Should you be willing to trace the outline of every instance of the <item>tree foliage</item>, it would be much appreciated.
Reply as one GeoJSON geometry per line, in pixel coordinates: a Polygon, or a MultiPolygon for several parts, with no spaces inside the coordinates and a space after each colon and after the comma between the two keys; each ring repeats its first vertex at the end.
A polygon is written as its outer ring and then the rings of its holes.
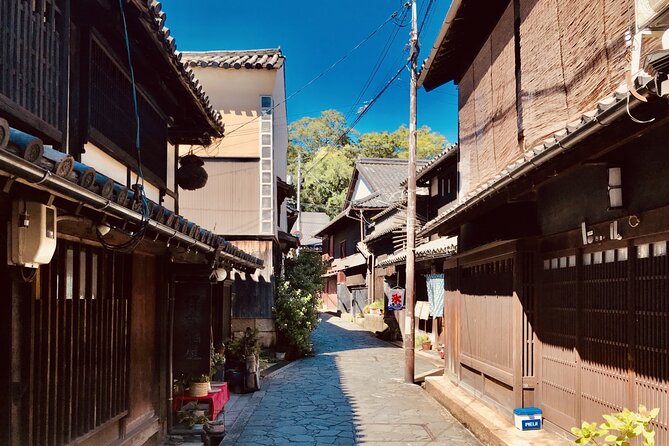
{"type": "Polygon", "coordinates": [[[302,252],[298,255],[285,260],[285,276],[278,281],[274,312],[279,336],[278,343],[278,348],[284,348],[291,359],[307,355],[312,353],[311,332],[318,326],[318,307],[322,281],[321,275],[326,271],[321,258],[317,253],[302,252]]]}
{"type": "Polygon", "coordinates": [[[319,150],[312,159],[304,165],[303,172],[307,173],[304,177],[302,185],[303,206],[304,210],[326,212],[331,218],[342,210],[346,193],[353,169],[353,160],[347,155],[346,150],[329,147],[324,147],[319,150]]]}
{"type": "MultiPolygon", "coordinates": [[[[342,136],[347,129],[346,118],[337,110],[324,110],[319,117],[304,117],[290,124],[289,129],[288,170],[296,179],[298,154],[302,154],[303,172],[302,194],[303,210],[325,212],[331,217],[337,215],[343,208],[347,189],[355,161],[359,157],[390,158],[408,158],[408,127],[403,125],[394,131],[371,132],[359,135],[355,132],[342,136]]],[[[426,125],[417,130],[417,158],[432,158],[445,149],[448,143],[444,136],[433,131],[426,125]]]]}
{"type": "MultiPolygon", "coordinates": [[[[358,150],[361,156],[368,157],[391,158],[408,158],[408,145],[409,131],[407,127],[403,125],[392,132],[385,131],[381,132],[371,132],[361,135],[357,142],[358,150]]],[[[423,159],[432,158],[440,153],[446,148],[448,143],[444,135],[434,132],[427,126],[423,126],[417,130],[417,159],[423,159]]]]}

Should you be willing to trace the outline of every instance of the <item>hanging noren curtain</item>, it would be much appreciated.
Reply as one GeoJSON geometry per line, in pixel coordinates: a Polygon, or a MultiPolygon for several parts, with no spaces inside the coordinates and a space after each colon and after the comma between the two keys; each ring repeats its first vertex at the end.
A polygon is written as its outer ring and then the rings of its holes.
{"type": "Polygon", "coordinates": [[[425,277],[426,281],[430,315],[434,317],[442,317],[444,308],[444,293],[445,295],[444,286],[444,273],[438,274],[426,274],[425,277]]]}

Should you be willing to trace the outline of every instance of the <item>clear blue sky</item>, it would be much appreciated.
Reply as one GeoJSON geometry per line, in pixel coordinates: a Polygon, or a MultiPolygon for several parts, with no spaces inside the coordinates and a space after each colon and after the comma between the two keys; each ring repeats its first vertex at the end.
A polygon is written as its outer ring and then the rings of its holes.
{"type": "MultiPolygon", "coordinates": [[[[163,8],[167,14],[166,26],[170,28],[180,50],[227,50],[281,47],[286,59],[286,87],[288,95],[296,91],[350,50],[384,22],[394,11],[402,9],[400,0],[344,0],[336,1],[300,0],[287,1],[267,0],[163,0],[163,8]]],[[[391,22],[386,25],[371,39],[325,76],[287,103],[289,123],[304,116],[317,116],[321,110],[333,108],[345,114],[349,113],[383,50],[397,27],[391,22]]],[[[403,123],[408,125],[409,91],[409,72],[405,71],[355,127],[359,132],[393,130],[403,123]]],[[[457,91],[451,83],[428,93],[421,89],[418,98],[418,125],[427,125],[445,135],[449,141],[455,142],[457,137],[457,91]]],[[[385,58],[362,100],[369,100],[389,80],[406,58],[405,47],[409,37],[409,26],[400,29],[385,58]]],[[[435,0],[422,32],[420,62],[428,56],[451,0],[435,0]]],[[[419,25],[429,0],[418,0],[419,25]]],[[[409,14],[404,23],[409,24],[409,14]]]]}

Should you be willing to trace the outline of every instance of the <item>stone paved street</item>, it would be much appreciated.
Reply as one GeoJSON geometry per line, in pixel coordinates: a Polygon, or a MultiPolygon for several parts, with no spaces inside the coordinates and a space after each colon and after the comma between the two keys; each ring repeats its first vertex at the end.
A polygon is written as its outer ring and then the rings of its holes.
{"type": "MultiPolygon", "coordinates": [[[[316,356],[295,362],[277,372],[263,382],[263,390],[255,393],[250,402],[229,431],[223,445],[325,444],[348,445],[358,444],[409,445],[439,444],[444,445],[480,445],[470,433],[418,386],[403,383],[403,350],[376,339],[368,332],[360,330],[356,325],[324,314],[320,327],[314,334],[316,356]]],[[[419,358],[416,373],[435,367],[427,359],[419,358]]]]}

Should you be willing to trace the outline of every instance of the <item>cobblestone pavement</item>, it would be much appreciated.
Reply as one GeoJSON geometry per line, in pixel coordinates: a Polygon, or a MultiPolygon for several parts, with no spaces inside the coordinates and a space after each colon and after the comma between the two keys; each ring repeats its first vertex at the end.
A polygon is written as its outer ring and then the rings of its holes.
{"type": "MultiPolygon", "coordinates": [[[[480,445],[478,441],[448,413],[418,386],[403,383],[403,350],[376,339],[368,332],[338,318],[324,315],[321,325],[314,333],[313,338],[317,354],[284,367],[263,382],[262,390],[255,393],[226,436],[223,445],[327,444],[344,445],[364,444],[403,445],[480,445]]],[[[434,367],[427,359],[417,357],[417,373],[434,367]]]]}

